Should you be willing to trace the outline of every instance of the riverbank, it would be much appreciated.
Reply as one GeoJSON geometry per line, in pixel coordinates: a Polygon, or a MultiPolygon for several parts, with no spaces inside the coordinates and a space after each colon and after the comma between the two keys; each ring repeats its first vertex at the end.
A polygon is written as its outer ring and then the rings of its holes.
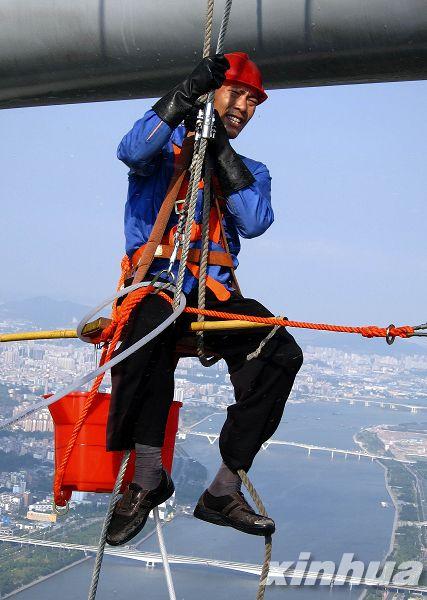
{"type": "MultiPolygon", "coordinates": [[[[376,459],[384,470],[385,486],[395,511],[389,547],[382,564],[388,560],[394,561],[398,564],[406,560],[416,560],[423,561],[423,545],[418,528],[406,526],[402,513],[409,504],[414,505],[419,514],[423,514],[423,508],[419,501],[418,496],[411,497],[411,486],[393,485],[393,483],[402,483],[402,473],[413,482],[415,475],[411,470],[401,463],[386,462],[376,459]],[[411,499],[416,501],[411,504],[411,499]]],[[[365,429],[353,436],[354,441],[364,452],[381,451],[390,456],[390,452],[385,453],[382,443],[374,433],[365,429]]],[[[375,598],[367,590],[364,598],[375,598]]]]}
{"type": "MultiPolygon", "coordinates": [[[[389,467],[380,460],[377,459],[377,463],[383,468],[384,472],[385,487],[395,510],[391,535],[390,540],[389,547],[383,560],[385,562],[395,549],[396,532],[399,519],[399,508],[397,496],[390,485],[389,478],[389,467]]],[[[362,451],[367,453],[380,450],[379,445],[379,440],[372,434],[370,434],[374,443],[374,449],[372,443],[367,442],[367,437],[366,439],[367,432],[363,430],[363,439],[360,432],[353,435],[353,440],[359,447],[362,451]]]]}

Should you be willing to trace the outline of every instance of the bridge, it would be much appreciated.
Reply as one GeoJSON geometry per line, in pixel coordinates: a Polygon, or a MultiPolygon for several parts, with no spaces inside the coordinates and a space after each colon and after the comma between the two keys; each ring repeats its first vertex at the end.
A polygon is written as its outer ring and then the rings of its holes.
{"type": "MultiPolygon", "coordinates": [[[[283,577],[292,578],[294,582],[290,581],[289,585],[300,585],[303,580],[315,582],[319,578],[323,584],[336,585],[361,585],[372,586],[396,590],[403,590],[427,594],[427,587],[423,586],[395,584],[388,579],[349,576],[335,573],[335,569],[323,572],[321,565],[316,571],[293,569],[281,568],[280,564],[276,563],[270,567],[268,583],[283,581],[283,577]]],[[[169,555],[169,563],[174,564],[194,565],[212,567],[260,576],[262,566],[257,564],[243,563],[207,558],[176,555],[169,555]]],[[[19,537],[20,536],[0,536],[0,541],[14,544],[82,551],[86,554],[96,554],[98,548],[93,546],[19,537]]],[[[106,547],[105,549],[105,554],[113,556],[135,560],[145,563],[146,567],[152,567],[162,563],[161,553],[143,552],[127,546],[121,547],[106,547]]],[[[331,564],[327,560],[324,564],[331,564]]]]}
{"type": "MultiPolygon", "coordinates": [[[[409,411],[415,414],[419,411],[427,410],[427,406],[405,403],[396,402],[384,399],[375,400],[370,397],[362,397],[358,398],[348,397],[331,397],[319,395],[316,395],[315,400],[320,400],[332,403],[337,403],[346,402],[351,405],[362,404],[367,407],[373,405],[377,405],[383,408],[389,408],[394,410],[402,408],[411,410],[409,411]]],[[[306,397],[313,400],[313,396],[306,394],[299,394],[299,397],[306,397]]]]}
{"type": "MultiPolygon", "coordinates": [[[[266,450],[271,445],[280,445],[304,448],[308,450],[308,455],[310,455],[312,450],[330,452],[332,459],[336,453],[344,455],[346,460],[348,455],[357,456],[359,461],[361,457],[372,459],[371,461],[378,459],[403,463],[408,464],[413,464],[417,461],[413,461],[405,459],[398,459],[394,457],[373,454],[356,450],[341,449],[333,447],[327,447],[311,444],[280,440],[272,438],[262,444],[262,450],[266,450]]],[[[219,438],[219,433],[204,432],[189,430],[179,431],[178,438],[179,439],[185,440],[188,435],[203,437],[207,439],[212,446],[219,438]]]]}

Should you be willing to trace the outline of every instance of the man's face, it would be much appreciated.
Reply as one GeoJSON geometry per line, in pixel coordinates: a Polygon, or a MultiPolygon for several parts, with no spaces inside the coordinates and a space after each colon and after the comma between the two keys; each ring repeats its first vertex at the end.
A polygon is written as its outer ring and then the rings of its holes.
{"type": "Polygon", "coordinates": [[[254,92],[248,87],[242,84],[228,84],[228,83],[216,90],[215,95],[214,107],[218,112],[223,122],[230,139],[236,138],[248,122],[252,117],[258,104],[258,99],[254,92]]]}

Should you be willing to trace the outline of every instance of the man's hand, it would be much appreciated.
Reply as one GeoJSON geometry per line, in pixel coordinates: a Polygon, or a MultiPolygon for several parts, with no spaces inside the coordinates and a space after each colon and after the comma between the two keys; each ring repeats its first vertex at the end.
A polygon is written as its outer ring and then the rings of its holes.
{"type": "MultiPolygon", "coordinates": [[[[217,176],[220,183],[221,189],[225,196],[229,196],[232,193],[250,185],[254,182],[254,177],[238,155],[230,145],[228,134],[217,110],[214,111],[215,123],[215,136],[208,143],[208,150],[213,160],[214,168],[214,172],[217,176]]],[[[201,103],[196,103],[187,114],[184,123],[187,131],[195,131],[196,122],[200,108],[205,106],[201,103]]]]}
{"type": "Polygon", "coordinates": [[[226,129],[217,111],[215,109],[215,137],[209,141],[209,149],[213,158],[214,164],[214,172],[217,176],[223,193],[227,197],[232,193],[240,190],[253,184],[255,180],[253,175],[233,148],[231,147],[226,129]]]}
{"type": "Polygon", "coordinates": [[[153,106],[153,109],[160,118],[172,128],[177,127],[197,101],[199,97],[222,86],[225,79],[225,73],[230,66],[228,61],[223,54],[217,54],[212,57],[208,57],[203,59],[192,72],[189,76],[164,96],[153,106]]]}
{"type": "Polygon", "coordinates": [[[192,96],[197,100],[197,98],[205,94],[222,86],[225,79],[225,74],[230,66],[229,61],[225,58],[224,54],[217,54],[212,57],[203,58],[201,61],[188,77],[191,87],[192,96]]]}
{"type": "Polygon", "coordinates": [[[226,149],[231,148],[227,131],[223,122],[217,110],[215,108],[214,112],[215,124],[215,135],[213,139],[209,142],[214,152],[217,156],[221,153],[226,149]]]}

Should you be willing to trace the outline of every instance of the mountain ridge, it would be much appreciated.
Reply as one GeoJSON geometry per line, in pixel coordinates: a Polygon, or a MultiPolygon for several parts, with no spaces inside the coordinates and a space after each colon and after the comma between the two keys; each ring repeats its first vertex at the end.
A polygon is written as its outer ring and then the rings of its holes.
{"type": "Polygon", "coordinates": [[[22,300],[10,301],[0,304],[0,319],[6,320],[23,321],[43,329],[48,328],[75,328],[80,319],[89,311],[90,307],[78,303],[65,300],[58,300],[45,296],[39,296],[22,300]]]}

